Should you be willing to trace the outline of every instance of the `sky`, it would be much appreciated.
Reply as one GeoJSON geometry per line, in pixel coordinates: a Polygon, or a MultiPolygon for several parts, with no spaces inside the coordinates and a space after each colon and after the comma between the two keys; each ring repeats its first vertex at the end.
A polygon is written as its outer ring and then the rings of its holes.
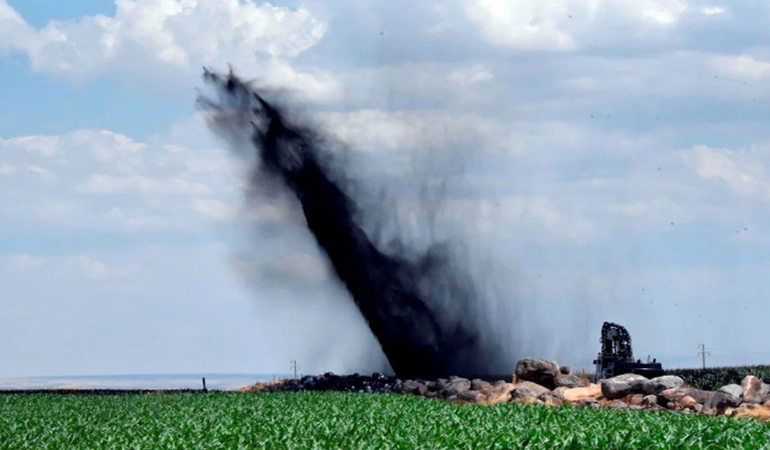
{"type": "Polygon", "coordinates": [[[438,214],[453,238],[469,250],[468,266],[513,354],[535,356],[590,369],[605,319],[628,327],[638,358],[655,357],[667,367],[699,366],[699,344],[706,345],[708,365],[769,363],[764,334],[770,265],[770,45],[768,1],[612,0],[281,1],[267,4],[251,0],[0,0],[0,297],[1,377],[200,373],[283,373],[295,359],[302,373],[369,371],[381,368],[385,357],[292,210],[266,200],[247,206],[242,202],[244,163],[208,129],[195,103],[204,66],[236,72],[269,87],[286,90],[325,131],[345,144],[360,180],[373,190],[390,187],[394,210],[381,206],[380,215],[405,230],[423,225],[419,204],[391,188],[414,180],[439,180],[449,187],[438,214]]]}

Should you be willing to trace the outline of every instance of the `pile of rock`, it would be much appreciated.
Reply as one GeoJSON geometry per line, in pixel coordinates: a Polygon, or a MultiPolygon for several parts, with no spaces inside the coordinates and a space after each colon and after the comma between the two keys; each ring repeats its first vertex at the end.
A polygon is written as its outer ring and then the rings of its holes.
{"type": "Polygon", "coordinates": [[[370,376],[357,374],[347,375],[337,375],[329,372],[319,376],[307,376],[294,380],[282,380],[272,383],[261,383],[245,389],[247,391],[289,392],[304,391],[331,391],[373,393],[403,393],[402,381],[394,377],[390,377],[380,373],[374,373],[370,376]]]}
{"type": "Polygon", "coordinates": [[[559,368],[557,363],[526,357],[518,363],[513,383],[499,382],[492,385],[479,380],[469,381],[461,378],[424,382],[408,380],[403,383],[403,392],[463,402],[487,404],[509,402],[555,406],[566,404],[594,407],[607,407],[617,409],[664,409],[703,414],[726,415],[751,415],[759,409],[770,415],[770,385],[753,376],[746,377],[740,385],[735,384],[727,385],[714,392],[685,387],[681,377],[669,375],[651,379],[635,374],[626,374],[603,380],[599,384],[589,383],[587,379],[571,374],[567,368],[559,368]]]}
{"type": "Polygon", "coordinates": [[[722,415],[770,415],[770,385],[755,376],[747,376],[740,385],[735,384],[727,385],[714,392],[686,387],[681,377],[669,375],[650,379],[637,374],[625,374],[592,383],[586,378],[571,373],[569,367],[560,367],[557,363],[534,358],[525,358],[518,362],[511,383],[503,380],[492,383],[485,380],[456,377],[434,380],[403,380],[378,373],[367,376],[357,374],[342,376],[329,373],[318,376],[307,376],[300,379],[261,384],[245,389],[251,391],[332,391],[378,393],[403,393],[458,402],[490,405],[505,402],[553,406],[574,405],[598,408],[672,410],[692,413],[722,415]]]}

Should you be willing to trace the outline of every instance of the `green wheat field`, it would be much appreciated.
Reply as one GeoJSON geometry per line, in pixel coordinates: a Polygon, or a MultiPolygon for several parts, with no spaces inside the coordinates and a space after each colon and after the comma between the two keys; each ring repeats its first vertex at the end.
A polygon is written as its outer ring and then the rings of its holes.
{"type": "Polygon", "coordinates": [[[150,449],[155,450],[240,449],[526,449],[770,449],[770,426],[754,420],[696,416],[667,412],[596,410],[587,408],[522,406],[503,404],[490,407],[455,404],[408,395],[321,393],[231,393],[107,396],[0,395],[0,450],[150,449]]]}

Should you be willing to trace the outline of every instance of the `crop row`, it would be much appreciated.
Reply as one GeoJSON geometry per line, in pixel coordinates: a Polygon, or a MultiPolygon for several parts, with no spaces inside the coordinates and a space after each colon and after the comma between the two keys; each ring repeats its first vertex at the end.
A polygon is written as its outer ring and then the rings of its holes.
{"type": "Polygon", "coordinates": [[[696,416],[664,412],[623,411],[565,407],[551,408],[505,404],[492,407],[461,405],[411,396],[379,394],[309,393],[217,393],[206,395],[145,395],[114,397],[55,396],[41,395],[0,397],[0,450],[154,449],[455,449],[459,448],[512,449],[701,449],[710,448],[755,449],[770,448],[770,427],[758,421],[696,416]]]}

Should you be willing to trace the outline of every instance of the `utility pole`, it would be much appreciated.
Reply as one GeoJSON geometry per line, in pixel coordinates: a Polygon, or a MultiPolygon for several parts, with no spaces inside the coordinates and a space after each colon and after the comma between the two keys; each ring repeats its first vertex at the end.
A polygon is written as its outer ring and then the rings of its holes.
{"type": "Polygon", "coordinates": [[[293,371],[294,375],[294,379],[298,379],[298,375],[297,371],[298,369],[296,360],[292,360],[291,363],[291,368],[293,371]]]}
{"type": "Polygon", "coordinates": [[[703,368],[704,370],[706,367],[706,365],[705,358],[707,354],[710,355],[710,352],[708,352],[705,350],[705,346],[706,345],[702,344],[700,345],[701,349],[702,350],[697,353],[702,356],[702,360],[703,368]]]}

